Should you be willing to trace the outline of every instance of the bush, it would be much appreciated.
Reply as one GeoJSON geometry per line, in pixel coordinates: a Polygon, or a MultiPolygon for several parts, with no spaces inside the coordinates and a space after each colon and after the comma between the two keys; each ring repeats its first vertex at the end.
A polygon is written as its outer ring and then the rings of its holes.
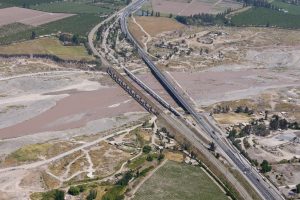
{"type": "Polygon", "coordinates": [[[47,200],[51,199],[56,200],[64,200],[65,196],[65,192],[61,190],[55,189],[53,190],[51,190],[42,194],[42,200],[47,200]]]}
{"type": "Polygon", "coordinates": [[[96,199],[97,195],[97,191],[93,189],[91,190],[90,191],[90,192],[88,196],[87,195],[87,200],[91,200],[96,199]]]}
{"type": "Polygon", "coordinates": [[[263,173],[265,173],[271,171],[272,167],[269,165],[268,161],[264,160],[263,161],[261,164],[261,169],[263,173]]]}
{"type": "Polygon", "coordinates": [[[150,162],[153,161],[153,157],[150,155],[148,155],[146,159],[146,160],[150,162]]]}
{"type": "Polygon", "coordinates": [[[68,191],[68,195],[69,194],[73,196],[76,196],[80,194],[80,188],[77,186],[71,186],[68,191]]]}
{"type": "Polygon", "coordinates": [[[160,153],[157,159],[160,161],[164,159],[165,157],[165,155],[161,153],[161,155],[160,153]]]}
{"type": "Polygon", "coordinates": [[[146,168],[139,173],[139,176],[146,176],[147,173],[153,169],[154,169],[154,166],[149,166],[151,167],[146,168]]]}
{"type": "Polygon", "coordinates": [[[86,189],[86,185],[78,185],[78,187],[80,191],[80,192],[84,192],[86,189]]]}
{"type": "Polygon", "coordinates": [[[296,193],[300,193],[300,183],[296,185],[296,193]]]}
{"type": "Polygon", "coordinates": [[[146,144],[143,148],[143,153],[147,154],[150,153],[151,149],[152,149],[151,146],[147,145],[146,144]]]}
{"type": "Polygon", "coordinates": [[[124,195],[122,194],[123,192],[124,186],[116,186],[112,188],[107,191],[102,198],[102,200],[120,200],[124,199],[124,195]]]}
{"type": "Polygon", "coordinates": [[[65,198],[65,192],[60,190],[55,190],[55,195],[54,193],[55,198],[53,199],[58,200],[64,200],[65,198]]]}
{"type": "Polygon", "coordinates": [[[126,186],[133,176],[132,172],[131,171],[127,171],[129,172],[126,172],[122,178],[116,183],[116,185],[125,186],[126,186]]]}

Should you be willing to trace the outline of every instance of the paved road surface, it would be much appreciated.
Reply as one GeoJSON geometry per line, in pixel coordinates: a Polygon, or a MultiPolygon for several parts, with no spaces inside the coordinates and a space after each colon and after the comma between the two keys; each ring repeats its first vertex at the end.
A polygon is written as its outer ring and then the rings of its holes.
{"type": "Polygon", "coordinates": [[[175,88],[171,83],[155,65],[150,59],[147,54],[144,50],[130,33],[128,29],[127,22],[127,17],[141,6],[146,0],[137,0],[124,10],[121,19],[121,28],[123,33],[126,34],[127,38],[130,39],[137,48],[140,56],[148,66],[156,77],[171,95],[177,103],[183,107],[188,113],[192,115],[199,126],[214,140],[217,145],[231,160],[244,176],[249,182],[258,192],[262,198],[266,199],[275,200],[283,199],[283,198],[277,189],[265,182],[257,171],[252,169],[251,164],[244,159],[240,154],[230,147],[229,147],[227,143],[219,137],[220,131],[210,123],[208,119],[198,114],[196,110],[193,107],[175,88]]]}

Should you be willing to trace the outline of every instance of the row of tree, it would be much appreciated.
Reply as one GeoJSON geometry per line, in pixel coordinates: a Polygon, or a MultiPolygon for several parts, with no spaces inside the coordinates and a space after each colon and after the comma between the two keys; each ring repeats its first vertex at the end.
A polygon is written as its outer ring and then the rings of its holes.
{"type": "Polygon", "coordinates": [[[300,5],[300,0],[281,0],[284,2],[290,4],[296,5],[300,5]]]}
{"type": "Polygon", "coordinates": [[[152,9],[151,13],[149,10],[141,10],[141,15],[144,16],[153,16],[160,17],[160,12],[154,12],[152,9]]]}
{"type": "Polygon", "coordinates": [[[285,130],[289,128],[291,129],[300,130],[300,126],[299,126],[298,122],[288,122],[285,118],[281,118],[277,115],[273,115],[270,121],[269,128],[271,130],[276,130],[280,129],[285,130]]]}
{"type": "Polygon", "coordinates": [[[271,5],[267,0],[236,0],[239,2],[243,3],[243,6],[248,6],[261,7],[270,8],[272,7],[272,3],[271,5]]]}
{"type": "Polygon", "coordinates": [[[204,13],[188,16],[176,16],[175,19],[179,22],[188,25],[212,25],[221,24],[225,24],[225,25],[229,23],[229,21],[225,16],[233,10],[229,9],[228,9],[222,13],[216,14],[217,15],[204,13]]]}

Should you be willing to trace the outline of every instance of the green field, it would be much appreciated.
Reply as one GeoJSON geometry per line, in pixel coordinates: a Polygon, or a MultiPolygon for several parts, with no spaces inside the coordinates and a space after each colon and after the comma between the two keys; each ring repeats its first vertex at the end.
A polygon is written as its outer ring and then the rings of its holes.
{"type": "Polygon", "coordinates": [[[32,26],[19,23],[15,23],[6,25],[0,27],[0,37],[3,37],[16,33],[27,30],[32,28],[32,26]]]}
{"type": "Polygon", "coordinates": [[[75,13],[80,14],[84,13],[93,14],[102,14],[100,15],[109,14],[107,13],[111,12],[111,8],[108,6],[98,6],[90,4],[79,3],[73,2],[55,2],[51,3],[45,3],[29,7],[32,9],[44,11],[49,12],[71,13],[75,13]]]}
{"type": "Polygon", "coordinates": [[[145,182],[135,195],[134,200],[170,200],[168,199],[177,200],[224,200],[229,199],[221,190],[209,177],[200,167],[192,166],[178,163],[172,161],[168,161],[165,165],[158,170],[150,179],[145,182]]]}
{"type": "Polygon", "coordinates": [[[298,15],[294,15],[273,10],[265,8],[252,8],[244,12],[238,14],[232,17],[231,21],[233,26],[271,26],[285,28],[300,28],[300,16],[298,15]]]}
{"type": "Polygon", "coordinates": [[[275,0],[270,4],[272,4],[282,9],[284,9],[288,11],[288,14],[296,15],[300,15],[300,7],[299,5],[295,5],[286,3],[279,0],[275,0]]]}
{"type": "Polygon", "coordinates": [[[125,5],[125,0],[98,0],[91,1],[87,0],[69,1],[38,0],[0,0],[0,7],[3,6],[4,7],[8,5],[13,6],[22,6],[25,1],[28,6],[33,9],[49,12],[54,12],[73,13],[77,15],[57,21],[48,23],[37,27],[26,27],[19,24],[0,28],[0,45],[7,44],[14,42],[24,41],[30,39],[33,30],[38,35],[48,35],[52,33],[62,32],[66,32],[74,34],[77,34],[82,37],[86,37],[89,31],[97,24],[104,20],[106,15],[111,14],[125,5]]]}
{"type": "Polygon", "coordinates": [[[104,19],[94,14],[79,14],[74,16],[57,21],[42,25],[37,27],[33,27],[25,30],[18,31],[4,37],[0,37],[0,44],[8,44],[12,42],[14,42],[31,39],[30,38],[32,31],[35,31],[37,35],[45,35],[53,33],[57,33],[58,31],[63,32],[67,32],[80,35],[81,36],[86,36],[91,29],[97,24],[101,22],[104,19]]]}
{"type": "Polygon", "coordinates": [[[88,55],[88,53],[84,46],[64,46],[55,38],[42,38],[40,39],[31,40],[27,41],[13,44],[9,45],[0,46],[0,52],[3,54],[50,54],[55,55],[63,59],[74,60],[94,60],[93,56],[88,55]]]}

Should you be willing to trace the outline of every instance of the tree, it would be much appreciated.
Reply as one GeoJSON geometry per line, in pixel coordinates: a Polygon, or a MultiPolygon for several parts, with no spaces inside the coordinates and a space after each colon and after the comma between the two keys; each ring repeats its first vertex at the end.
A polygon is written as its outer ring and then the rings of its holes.
{"type": "Polygon", "coordinates": [[[86,185],[79,185],[78,187],[80,191],[80,192],[84,192],[86,189],[86,185]]]}
{"type": "Polygon", "coordinates": [[[257,160],[255,159],[256,160],[252,160],[252,164],[256,166],[260,165],[259,164],[257,160]]]}
{"type": "Polygon", "coordinates": [[[68,191],[68,194],[75,196],[79,195],[80,193],[80,188],[76,186],[71,186],[68,191]]]}
{"type": "Polygon", "coordinates": [[[246,125],[246,126],[242,128],[241,133],[242,136],[246,135],[250,135],[252,131],[252,126],[250,125],[246,125]]]}
{"type": "Polygon", "coordinates": [[[244,110],[242,106],[238,106],[235,111],[236,113],[240,113],[245,111],[244,110]]]}
{"type": "Polygon", "coordinates": [[[124,175],[116,184],[116,185],[125,186],[127,185],[133,176],[132,171],[127,171],[124,175]]]}
{"type": "Polygon", "coordinates": [[[269,129],[272,130],[277,130],[279,127],[279,117],[277,115],[273,115],[269,125],[269,129]]]}
{"type": "Polygon", "coordinates": [[[244,110],[244,113],[248,113],[249,112],[249,108],[246,106],[244,110]]]}
{"type": "Polygon", "coordinates": [[[269,111],[267,109],[265,112],[265,120],[269,119],[268,118],[268,115],[269,111]]]}
{"type": "Polygon", "coordinates": [[[229,130],[229,134],[228,137],[230,140],[234,140],[237,134],[237,133],[236,129],[233,128],[230,132],[229,130]]]}
{"type": "Polygon", "coordinates": [[[76,34],[72,36],[72,42],[77,45],[80,43],[79,38],[80,37],[76,34]]]}
{"type": "Polygon", "coordinates": [[[30,39],[31,37],[32,40],[36,38],[36,32],[34,31],[32,31],[30,39]]]}
{"type": "Polygon", "coordinates": [[[287,129],[288,127],[288,123],[286,119],[280,119],[279,121],[279,125],[280,129],[287,129]]]}
{"type": "Polygon", "coordinates": [[[96,199],[97,195],[97,191],[95,189],[91,189],[93,190],[90,190],[90,192],[88,196],[87,195],[87,200],[92,200],[96,199]]]}
{"type": "Polygon", "coordinates": [[[161,132],[167,133],[168,132],[166,128],[164,127],[162,127],[161,130],[161,132]]]}
{"type": "Polygon", "coordinates": [[[296,193],[300,193],[300,183],[296,185],[296,193]]]}
{"type": "Polygon", "coordinates": [[[152,149],[151,146],[147,145],[146,144],[143,148],[143,153],[147,154],[150,153],[151,149],[152,149]]]}
{"type": "Polygon", "coordinates": [[[157,161],[160,161],[164,159],[165,155],[161,153],[160,153],[157,159],[159,160],[157,161]]]}
{"type": "Polygon", "coordinates": [[[148,155],[146,159],[146,160],[150,162],[153,161],[153,157],[150,155],[148,155]]]}
{"type": "Polygon", "coordinates": [[[260,124],[253,125],[252,129],[254,134],[257,135],[262,136],[266,136],[270,134],[270,131],[269,131],[264,123],[260,123],[260,124]]]}
{"type": "Polygon", "coordinates": [[[272,168],[271,165],[270,166],[267,160],[263,160],[263,161],[260,166],[261,166],[261,170],[263,173],[267,173],[267,172],[271,171],[272,168]]]}
{"type": "Polygon", "coordinates": [[[64,200],[65,196],[65,195],[64,191],[59,190],[55,190],[54,197],[55,200],[64,200]]]}
{"type": "Polygon", "coordinates": [[[214,151],[215,151],[216,147],[214,142],[211,142],[210,145],[209,150],[214,151]]]}

